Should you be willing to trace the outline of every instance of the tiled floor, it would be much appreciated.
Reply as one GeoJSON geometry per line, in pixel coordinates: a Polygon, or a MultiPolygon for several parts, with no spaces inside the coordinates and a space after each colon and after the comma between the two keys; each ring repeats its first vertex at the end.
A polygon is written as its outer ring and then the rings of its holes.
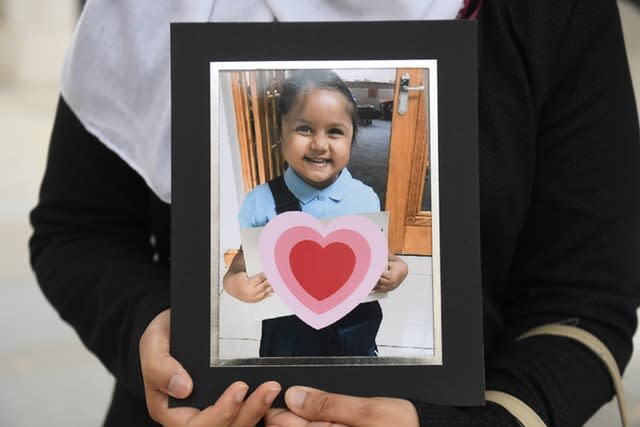
{"type": "MultiPolygon", "coordinates": [[[[9,427],[54,426],[84,427],[99,426],[109,398],[112,381],[97,359],[84,349],[71,329],[63,323],[38,290],[29,267],[26,243],[30,230],[27,220],[27,212],[35,202],[46,156],[46,146],[57,95],[56,87],[30,88],[0,87],[0,196],[0,329],[0,376],[4,385],[0,390],[0,425],[9,427]]],[[[636,97],[640,100],[640,9],[621,2],[630,61],[636,84],[636,97]]],[[[625,375],[624,383],[633,426],[640,427],[640,351],[637,350],[625,375]]],[[[588,427],[609,427],[617,424],[617,413],[614,404],[608,404],[588,423],[588,427]]],[[[640,333],[635,338],[636,349],[640,349],[640,333]]]]}

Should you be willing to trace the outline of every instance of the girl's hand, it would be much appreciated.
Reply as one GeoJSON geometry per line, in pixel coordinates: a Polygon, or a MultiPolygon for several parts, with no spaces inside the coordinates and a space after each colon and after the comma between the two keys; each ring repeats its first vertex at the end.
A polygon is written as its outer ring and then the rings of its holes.
{"type": "Polygon", "coordinates": [[[273,291],[264,274],[265,273],[259,273],[253,276],[249,277],[246,272],[246,268],[242,249],[234,257],[226,273],[223,278],[223,286],[227,293],[244,302],[253,303],[259,302],[272,295],[273,291]]]}
{"type": "Polygon", "coordinates": [[[266,382],[260,386],[244,401],[249,386],[242,382],[237,382],[229,386],[220,398],[213,405],[201,410],[189,407],[168,408],[168,397],[185,398],[191,393],[193,386],[191,378],[178,361],[169,355],[169,327],[170,311],[167,309],[161,313],[149,324],[140,340],[140,360],[144,383],[146,403],[151,418],[164,426],[243,427],[255,426],[266,413],[282,388],[275,382],[266,382]]]}
{"type": "Polygon", "coordinates": [[[408,272],[408,265],[400,258],[393,254],[389,254],[387,270],[385,270],[373,290],[375,292],[389,292],[397,288],[407,276],[408,272]]]}
{"type": "Polygon", "coordinates": [[[273,409],[269,411],[265,419],[265,425],[271,427],[305,427],[312,426],[323,427],[327,426],[336,427],[342,426],[359,427],[385,427],[392,426],[415,427],[420,426],[416,408],[408,400],[389,398],[363,398],[329,393],[306,387],[295,386],[288,389],[285,395],[285,399],[288,409],[273,409]]]}
{"type": "Polygon", "coordinates": [[[260,273],[253,276],[249,277],[243,272],[239,272],[229,279],[235,283],[228,288],[233,288],[233,293],[229,292],[236,298],[244,302],[253,303],[259,302],[272,295],[273,291],[264,273],[260,273]]]}

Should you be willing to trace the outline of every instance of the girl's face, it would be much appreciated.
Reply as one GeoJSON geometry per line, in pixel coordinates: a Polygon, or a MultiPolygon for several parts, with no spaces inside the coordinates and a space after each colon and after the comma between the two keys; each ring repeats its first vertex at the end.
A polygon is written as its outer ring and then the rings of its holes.
{"type": "Polygon", "coordinates": [[[317,188],[324,188],[332,184],[349,161],[353,134],[353,126],[351,121],[350,106],[344,95],[336,90],[317,88],[298,96],[295,103],[289,112],[282,117],[283,154],[290,167],[307,183],[317,188]]]}

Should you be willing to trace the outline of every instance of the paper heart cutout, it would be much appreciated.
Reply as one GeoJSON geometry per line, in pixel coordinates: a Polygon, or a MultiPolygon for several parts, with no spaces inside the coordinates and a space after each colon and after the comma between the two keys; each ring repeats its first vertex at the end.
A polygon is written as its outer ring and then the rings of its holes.
{"type": "Polygon", "coordinates": [[[313,240],[303,240],[294,245],[289,254],[289,264],[294,276],[306,292],[316,300],[321,301],[334,294],[344,285],[351,276],[354,270],[356,260],[353,251],[349,245],[339,242],[334,242],[324,246],[313,240]]]}
{"type": "MultiPolygon", "coordinates": [[[[287,291],[291,293],[293,298],[301,303],[315,314],[322,314],[338,304],[352,293],[361,283],[371,262],[371,249],[366,239],[359,233],[352,230],[343,229],[330,232],[324,237],[313,228],[306,226],[293,226],[287,230],[283,231],[277,239],[275,247],[275,262],[280,278],[285,284],[287,291]],[[354,256],[357,252],[356,261],[345,283],[333,292],[327,292],[330,296],[322,300],[315,298],[295,276],[291,262],[291,252],[294,246],[303,241],[321,241],[324,245],[328,246],[335,242],[341,242],[352,249],[354,256]]],[[[324,275],[320,274],[317,278],[320,286],[324,284],[324,275]]],[[[281,284],[276,276],[277,287],[281,284]]],[[[293,313],[299,314],[291,306],[293,313]]],[[[312,260],[319,263],[323,260],[312,260]]],[[[311,219],[316,220],[311,215],[311,219]]]]}
{"type": "Polygon", "coordinates": [[[388,255],[387,243],[382,231],[373,221],[361,216],[346,216],[337,218],[325,225],[309,214],[296,211],[283,213],[271,219],[260,235],[258,246],[265,275],[275,292],[292,311],[303,321],[316,329],[320,329],[337,321],[362,302],[373,288],[386,267],[388,255]]]}

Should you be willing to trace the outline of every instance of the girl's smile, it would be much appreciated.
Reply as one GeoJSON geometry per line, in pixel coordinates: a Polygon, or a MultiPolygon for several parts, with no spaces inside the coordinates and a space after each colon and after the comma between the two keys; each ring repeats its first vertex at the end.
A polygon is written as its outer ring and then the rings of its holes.
{"type": "Polygon", "coordinates": [[[343,168],[348,164],[353,136],[353,128],[350,111],[351,106],[343,94],[333,89],[316,88],[299,96],[291,110],[282,119],[283,153],[288,164],[307,183],[317,188],[324,188],[332,184],[337,178],[343,168]]]}
{"type": "Polygon", "coordinates": [[[320,165],[325,165],[330,161],[329,159],[325,159],[313,158],[305,157],[305,160],[310,161],[315,164],[320,165]]]}

